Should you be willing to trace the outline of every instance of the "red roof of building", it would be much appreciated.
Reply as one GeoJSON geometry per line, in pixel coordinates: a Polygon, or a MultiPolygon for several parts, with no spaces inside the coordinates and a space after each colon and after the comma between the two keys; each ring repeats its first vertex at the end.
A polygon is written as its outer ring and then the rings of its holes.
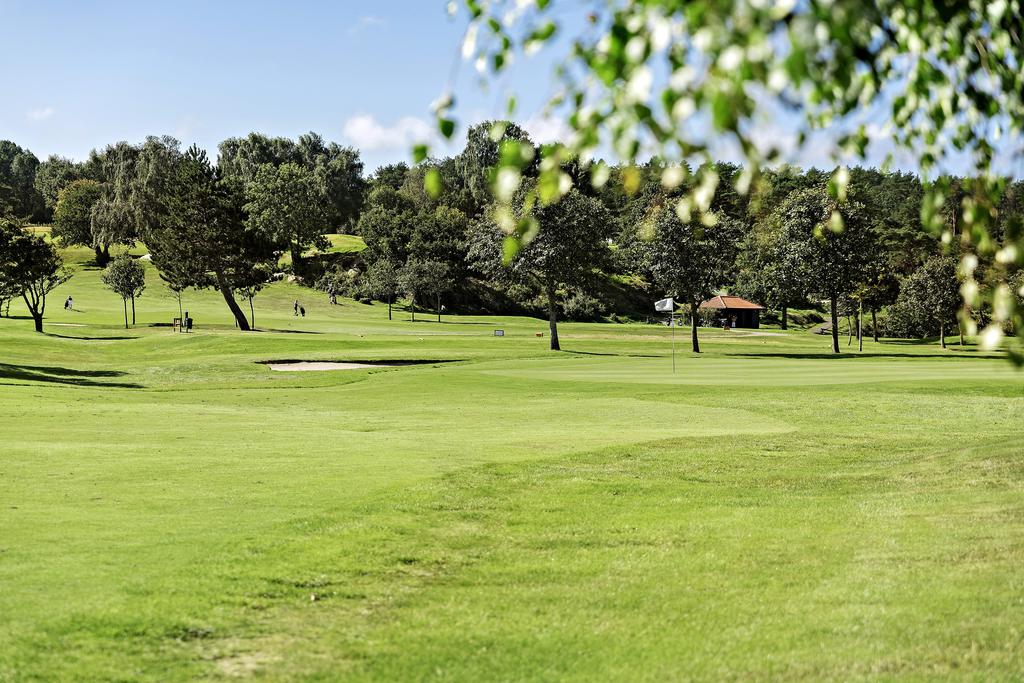
{"type": "Polygon", "coordinates": [[[722,310],[733,309],[741,309],[764,310],[764,307],[746,300],[737,296],[723,295],[719,295],[700,304],[700,309],[718,309],[722,310]]]}

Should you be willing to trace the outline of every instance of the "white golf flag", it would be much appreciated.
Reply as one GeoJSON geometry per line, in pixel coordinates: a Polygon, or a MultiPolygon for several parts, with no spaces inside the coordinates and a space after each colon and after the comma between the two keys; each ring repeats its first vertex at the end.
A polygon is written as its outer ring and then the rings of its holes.
{"type": "Polygon", "coordinates": [[[655,307],[656,311],[661,312],[669,312],[674,310],[674,302],[673,298],[669,297],[658,301],[655,303],[655,307]]]}

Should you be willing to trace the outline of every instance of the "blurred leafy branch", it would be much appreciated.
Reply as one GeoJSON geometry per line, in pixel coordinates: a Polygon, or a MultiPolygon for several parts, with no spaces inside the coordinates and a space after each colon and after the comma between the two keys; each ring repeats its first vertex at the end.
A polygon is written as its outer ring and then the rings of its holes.
{"type": "MultiPolygon", "coordinates": [[[[627,191],[638,182],[637,160],[658,156],[665,164],[662,181],[667,187],[690,186],[674,207],[680,220],[716,224],[711,202],[719,181],[711,164],[712,142],[733,141],[746,159],[735,188],[742,193],[757,192],[761,167],[783,160],[783,149],[756,141],[757,113],[770,103],[798,115],[797,148],[810,144],[809,132],[826,127],[839,133],[832,151],[836,160],[863,159],[871,141],[890,140],[918,164],[926,185],[921,224],[951,246],[960,243],[966,330],[978,332],[966,311],[988,298],[996,315],[980,334],[984,347],[1000,347],[1008,328],[1024,335],[1024,315],[1012,288],[1024,259],[1024,233],[1019,219],[999,221],[999,206],[1008,182],[992,168],[997,153],[1018,159],[1024,110],[1024,51],[1020,0],[583,0],[452,0],[448,12],[468,19],[460,56],[474,65],[483,85],[497,81],[520,58],[546,48],[555,52],[557,89],[544,106],[544,114],[563,116],[572,133],[569,139],[540,148],[538,161],[533,146],[505,137],[500,123],[491,133],[500,144],[500,160],[491,173],[492,192],[498,203],[498,220],[507,233],[505,251],[509,259],[538,231],[529,208],[558,201],[574,184],[566,164],[593,161],[590,183],[603,186],[611,175],[605,162],[595,160],[600,150],[611,150],[626,165],[620,179],[627,191]],[[941,173],[953,157],[971,159],[972,173],[956,211],[950,210],[950,180],[941,173]],[[974,277],[979,255],[995,261],[994,286],[981,287],[974,277]],[[527,167],[537,175],[528,192],[519,192],[527,167]]],[[[439,133],[450,139],[458,129],[455,98],[451,88],[433,104],[439,133]]],[[[848,172],[838,164],[829,191],[841,202],[845,197],[848,172]]],[[[427,171],[424,185],[433,195],[443,191],[437,171],[427,171]]],[[[1007,345],[1015,361],[1024,362],[1024,336],[1007,345]]],[[[429,157],[429,147],[419,144],[412,153],[417,164],[429,157]]],[[[515,93],[506,99],[509,119],[516,115],[515,93]]]]}

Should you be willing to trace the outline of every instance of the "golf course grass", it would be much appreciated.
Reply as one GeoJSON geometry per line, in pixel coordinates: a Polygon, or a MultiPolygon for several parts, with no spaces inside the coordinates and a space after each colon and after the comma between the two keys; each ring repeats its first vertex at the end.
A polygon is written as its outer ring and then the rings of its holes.
{"type": "Polygon", "coordinates": [[[0,680],[186,681],[191,680],[909,680],[1020,681],[1024,671],[1024,376],[1000,357],[961,347],[888,340],[831,358],[828,338],[806,332],[701,330],[703,354],[688,353],[688,327],[677,330],[675,374],[668,327],[635,324],[560,324],[563,353],[547,351],[546,320],[422,315],[344,300],[334,307],[322,293],[279,281],[255,298],[256,332],[238,333],[219,293],[186,291],[183,304],[197,325],[192,335],[171,331],[179,307],[150,265],[134,328],[125,329],[121,299],[103,288],[87,249],[65,251],[76,277],[50,296],[43,336],[17,301],[0,325],[0,680]],[[271,361],[456,361],[311,372],[272,371],[264,362],[271,361]],[[69,293],[77,310],[60,310],[69,293]],[[296,298],[307,317],[292,315],[296,298]]]}

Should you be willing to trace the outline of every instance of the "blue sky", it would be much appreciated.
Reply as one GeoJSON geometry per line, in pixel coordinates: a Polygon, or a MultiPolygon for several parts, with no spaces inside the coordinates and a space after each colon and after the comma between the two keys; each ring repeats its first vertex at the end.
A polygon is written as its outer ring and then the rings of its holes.
{"type": "MultiPolygon", "coordinates": [[[[292,137],[313,129],[328,139],[359,146],[369,171],[383,162],[407,159],[412,140],[431,130],[430,103],[445,89],[465,24],[448,18],[443,0],[307,1],[112,1],[0,0],[4,58],[0,62],[0,138],[12,139],[42,158],[52,153],[82,159],[91,149],[122,139],[137,141],[150,134],[169,134],[213,151],[220,140],[254,131],[292,137]]],[[[501,113],[500,95],[479,93],[468,65],[460,66],[460,111],[469,119],[501,113]]],[[[521,76],[550,71],[542,63],[533,64],[521,76]]],[[[533,107],[543,92],[534,86],[533,107]]]]}
{"type": "MultiPolygon", "coordinates": [[[[434,133],[429,105],[445,88],[456,59],[466,20],[448,17],[444,0],[244,0],[107,0],[0,0],[3,54],[0,64],[0,138],[12,139],[42,158],[54,153],[81,160],[92,149],[120,140],[136,142],[151,134],[171,134],[187,145],[196,143],[214,153],[220,140],[252,131],[294,137],[312,129],[330,140],[359,147],[368,173],[384,162],[407,160],[412,143],[434,133]]],[[[538,115],[538,106],[550,92],[552,63],[543,55],[517,64],[506,85],[517,92],[521,104],[518,118],[540,143],[558,137],[565,124],[538,115]]],[[[503,90],[480,91],[469,63],[458,66],[458,113],[463,123],[503,116],[503,90]]],[[[757,138],[784,144],[793,139],[793,119],[768,109],[757,124],[757,138]]],[[[832,167],[827,132],[791,154],[789,161],[805,166],[832,167]]],[[[867,163],[877,166],[893,147],[882,142],[871,147],[867,163]]],[[[714,147],[718,158],[738,160],[737,148],[724,141],[714,147]]],[[[896,167],[917,170],[907,155],[896,156],[896,167]]],[[[576,3],[570,3],[560,17],[571,22],[576,3]]],[[[443,154],[454,148],[434,147],[443,154]]]]}

